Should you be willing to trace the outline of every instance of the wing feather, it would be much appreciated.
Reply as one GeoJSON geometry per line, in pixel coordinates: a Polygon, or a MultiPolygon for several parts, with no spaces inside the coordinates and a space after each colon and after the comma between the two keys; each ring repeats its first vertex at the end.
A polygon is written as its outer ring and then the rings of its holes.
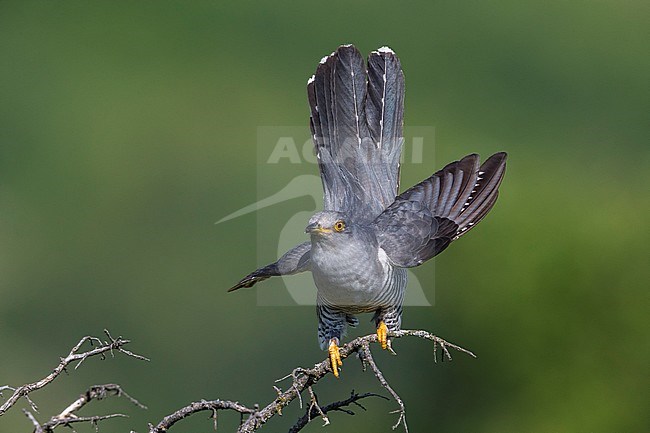
{"type": "Polygon", "coordinates": [[[468,197],[456,218],[459,222],[460,226],[460,231],[456,237],[459,237],[485,217],[495,203],[498,196],[498,188],[502,180],[505,170],[505,161],[507,157],[505,153],[497,153],[487,160],[481,166],[478,171],[475,180],[472,195],[468,197]]]}
{"type": "Polygon", "coordinates": [[[306,271],[310,269],[311,248],[311,242],[304,242],[291,249],[281,257],[278,261],[258,269],[245,277],[227,291],[231,292],[241,288],[249,288],[258,282],[262,281],[274,276],[290,275],[306,271]]]}
{"type": "Polygon", "coordinates": [[[468,231],[484,218],[493,206],[498,196],[498,188],[505,174],[506,154],[502,152],[493,155],[479,167],[479,157],[475,154],[469,155],[459,161],[455,161],[425,180],[399,195],[396,199],[374,222],[379,244],[394,264],[403,267],[416,266],[440,253],[453,241],[468,231]]]}

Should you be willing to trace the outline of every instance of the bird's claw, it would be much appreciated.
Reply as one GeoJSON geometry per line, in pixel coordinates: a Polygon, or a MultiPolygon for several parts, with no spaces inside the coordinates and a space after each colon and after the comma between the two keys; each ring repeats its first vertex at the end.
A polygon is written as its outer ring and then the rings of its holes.
{"type": "Polygon", "coordinates": [[[393,355],[397,355],[397,353],[393,350],[392,345],[392,340],[388,339],[387,342],[387,349],[389,352],[389,353],[393,355]]]}
{"type": "MultiPolygon", "coordinates": [[[[376,331],[378,339],[378,341],[381,345],[382,349],[387,349],[388,347],[388,339],[387,337],[388,333],[388,329],[384,321],[380,321],[376,331]]],[[[392,348],[391,351],[392,353],[392,348]]]]}
{"type": "Polygon", "coordinates": [[[331,368],[334,375],[337,379],[339,376],[339,369],[342,365],[342,362],[339,348],[335,339],[331,339],[329,344],[328,351],[330,363],[331,368]]]}

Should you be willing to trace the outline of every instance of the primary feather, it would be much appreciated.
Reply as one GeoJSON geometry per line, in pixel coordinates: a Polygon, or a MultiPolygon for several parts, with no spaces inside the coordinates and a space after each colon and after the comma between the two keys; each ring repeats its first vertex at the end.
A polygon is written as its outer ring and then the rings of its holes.
{"type": "Polygon", "coordinates": [[[502,152],[493,155],[479,167],[479,157],[475,154],[468,155],[459,161],[453,162],[431,176],[398,196],[393,203],[374,221],[380,246],[396,266],[405,267],[416,266],[442,252],[452,241],[457,239],[481,221],[493,206],[498,195],[498,188],[505,172],[506,154],[502,152]]]}

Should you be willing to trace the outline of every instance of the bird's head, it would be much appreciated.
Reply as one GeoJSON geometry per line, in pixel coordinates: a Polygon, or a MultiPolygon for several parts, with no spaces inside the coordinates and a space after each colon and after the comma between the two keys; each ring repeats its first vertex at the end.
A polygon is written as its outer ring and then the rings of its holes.
{"type": "Polygon", "coordinates": [[[314,238],[333,238],[349,234],[352,228],[345,214],[341,212],[329,211],[322,211],[313,215],[309,221],[309,225],[306,227],[305,232],[310,234],[314,238]]]}

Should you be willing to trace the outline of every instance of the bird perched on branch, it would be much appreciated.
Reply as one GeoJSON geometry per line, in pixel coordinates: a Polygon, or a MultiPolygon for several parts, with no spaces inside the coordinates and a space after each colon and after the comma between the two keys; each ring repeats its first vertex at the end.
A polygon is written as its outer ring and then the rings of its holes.
{"type": "Polygon", "coordinates": [[[333,374],[338,377],[341,364],[339,345],[347,326],[358,325],[357,313],[372,313],[379,342],[384,349],[390,348],[388,332],[400,329],[403,302],[407,281],[407,268],[417,266],[437,255],[481,221],[494,205],[505,170],[506,153],[496,153],[480,164],[478,155],[472,154],[449,164],[428,178],[398,195],[400,163],[403,139],[404,78],[399,59],[391,49],[384,47],[370,53],[367,62],[353,45],[344,45],[322,60],[307,85],[308,100],[311,108],[310,124],[324,191],[324,210],[313,215],[305,229],[311,239],[291,249],[276,262],[252,272],[228,291],[249,287],[269,277],[311,271],[317,290],[318,338],[322,349],[328,349],[333,374]]]}

